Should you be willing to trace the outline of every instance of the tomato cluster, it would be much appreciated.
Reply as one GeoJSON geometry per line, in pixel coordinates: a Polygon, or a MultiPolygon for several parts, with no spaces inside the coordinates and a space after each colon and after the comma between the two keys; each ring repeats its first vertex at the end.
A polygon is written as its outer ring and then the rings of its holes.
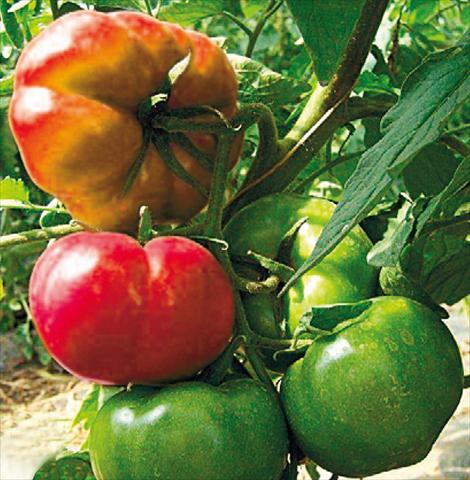
{"type": "MultiPolygon", "coordinates": [[[[271,288],[238,291],[237,278],[260,287],[273,270],[292,273],[306,261],[336,205],[324,199],[282,193],[261,198],[235,213],[220,234],[229,247],[226,269],[209,250],[189,238],[161,233],[144,245],[119,231],[135,232],[141,205],[148,205],[157,223],[187,220],[203,207],[207,199],[170,167],[157,142],[145,145],[146,135],[162,135],[151,126],[157,115],[191,110],[199,122],[209,122],[216,108],[226,122],[236,115],[236,77],[225,54],[205,36],[135,13],[78,12],[61,17],[30,43],[19,60],[9,120],[29,174],[40,187],[58,196],[74,218],[90,228],[112,231],[74,233],[52,243],[39,258],[30,280],[30,307],[36,327],[50,354],[73,375],[101,384],[129,386],[104,404],[91,427],[89,445],[93,470],[98,480],[139,479],[188,480],[280,480],[288,464],[307,458],[338,475],[361,477],[418,462],[426,455],[458,404],[464,381],[458,346],[445,326],[433,311],[406,297],[377,296],[377,271],[366,262],[372,244],[360,226],[355,227],[335,249],[279,298],[284,279],[271,288]],[[173,67],[189,55],[189,62],[174,80],[161,107],[148,98],[162,92],[173,67]],[[282,376],[279,395],[271,380],[282,376]],[[130,186],[126,183],[136,163],[138,168],[130,186]]],[[[212,174],[170,137],[169,148],[185,171],[208,188],[212,174]]],[[[219,139],[212,134],[190,133],[184,140],[214,161],[219,139]]],[[[236,158],[240,142],[236,140],[227,155],[236,158]]]]}

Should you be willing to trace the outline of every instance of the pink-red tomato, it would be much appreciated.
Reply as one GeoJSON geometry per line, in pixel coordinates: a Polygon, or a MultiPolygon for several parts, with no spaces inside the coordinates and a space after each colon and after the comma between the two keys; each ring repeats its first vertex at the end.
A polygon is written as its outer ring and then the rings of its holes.
{"type": "Polygon", "coordinates": [[[231,285],[223,269],[208,250],[191,240],[180,237],[163,237],[152,240],[143,248],[131,237],[117,233],[89,233],[81,232],[59,239],[43,253],[34,267],[30,282],[30,302],[33,318],[40,336],[51,355],[67,370],[79,377],[103,384],[156,383],[189,377],[213,361],[222,351],[230,339],[234,320],[234,300],[231,285]]]}

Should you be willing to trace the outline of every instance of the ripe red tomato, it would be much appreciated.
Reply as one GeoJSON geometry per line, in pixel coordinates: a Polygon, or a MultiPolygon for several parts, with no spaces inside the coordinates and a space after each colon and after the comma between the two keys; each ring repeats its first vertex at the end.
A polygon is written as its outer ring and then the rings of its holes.
{"type": "Polygon", "coordinates": [[[35,266],[30,281],[30,302],[33,318],[40,336],[52,356],[66,369],[77,376],[103,384],[153,383],[189,377],[214,360],[223,350],[230,338],[234,320],[234,299],[230,283],[223,269],[209,251],[193,241],[179,237],[163,237],[152,240],[143,248],[133,238],[117,233],[87,233],[81,232],[63,238],[57,241],[42,254],[35,266]]]}

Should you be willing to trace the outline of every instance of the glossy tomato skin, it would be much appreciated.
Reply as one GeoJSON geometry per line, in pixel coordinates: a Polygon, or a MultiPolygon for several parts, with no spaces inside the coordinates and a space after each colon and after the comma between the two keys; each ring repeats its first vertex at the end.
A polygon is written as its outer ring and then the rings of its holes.
{"type": "MultiPolygon", "coordinates": [[[[157,223],[176,222],[190,218],[204,206],[207,199],[172,172],[166,165],[151,142],[148,148],[141,167],[130,190],[123,195],[130,169],[137,159],[143,143],[143,125],[138,113],[141,104],[161,90],[171,69],[186,57],[190,59],[186,69],[174,82],[167,104],[169,110],[204,105],[214,107],[230,119],[237,111],[237,84],[235,73],[225,53],[206,36],[167,22],[162,22],[142,13],[121,11],[108,14],[81,10],[63,16],[49,25],[26,45],[17,63],[13,94],[9,112],[10,125],[26,168],[31,178],[39,187],[55,196],[63,202],[74,218],[94,229],[131,232],[137,228],[139,206],[148,205],[157,223]]],[[[182,166],[204,186],[210,187],[211,172],[203,168],[197,160],[175,143],[170,146],[182,166]]],[[[217,142],[213,135],[193,134],[187,138],[211,158],[215,158],[217,142]]],[[[232,164],[238,158],[241,136],[232,148],[232,164]]]]}
{"type": "Polygon", "coordinates": [[[432,311],[412,300],[404,297],[379,297],[373,300],[373,305],[361,315],[358,322],[336,333],[317,339],[308,350],[304,358],[293,364],[287,371],[282,383],[281,396],[287,418],[296,440],[304,453],[320,466],[338,474],[350,477],[364,477],[388,470],[414,464],[425,457],[457,406],[462,393],[463,371],[459,350],[449,330],[432,311]]]}
{"type": "MultiPolygon", "coordinates": [[[[251,250],[273,259],[277,257],[283,237],[301,218],[308,218],[297,234],[288,263],[295,269],[299,268],[310,255],[323,228],[333,213],[335,206],[332,202],[324,199],[283,193],[263,197],[238,212],[227,225],[224,232],[232,254],[242,256],[251,250]]],[[[293,334],[301,316],[312,307],[317,305],[359,301],[374,296],[377,283],[377,270],[366,263],[366,256],[372,244],[362,229],[357,225],[338,246],[315,267],[301,277],[286,294],[282,307],[284,315],[287,321],[288,333],[293,334]]],[[[253,329],[265,335],[274,329],[269,324],[273,315],[268,312],[264,315],[259,315],[259,309],[268,302],[259,295],[254,295],[247,303],[247,313],[253,329]]]]}
{"type": "Polygon", "coordinates": [[[252,380],[243,379],[226,382],[218,388],[201,382],[188,382],[169,386],[159,390],[142,387],[133,388],[128,392],[123,392],[111,398],[100,411],[91,429],[90,442],[90,452],[94,472],[98,480],[152,480],[278,480],[285,465],[288,445],[286,424],[277,399],[262,385],[252,380]]]}
{"type": "Polygon", "coordinates": [[[152,240],[143,248],[132,238],[119,233],[89,233],[81,232],[59,239],[43,253],[34,267],[30,282],[30,302],[33,318],[39,334],[50,353],[62,366],[77,376],[103,384],[152,383],[188,377],[215,359],[229,342],[234,320],[234,303],[231,285],[222,268],[208,250],[193,241],[180,237],[163,237],[152,240]]]}

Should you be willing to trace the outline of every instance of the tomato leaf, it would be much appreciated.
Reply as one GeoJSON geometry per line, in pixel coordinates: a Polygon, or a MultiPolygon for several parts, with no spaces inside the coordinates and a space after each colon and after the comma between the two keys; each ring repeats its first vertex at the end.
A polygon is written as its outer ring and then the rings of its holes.
{"type": "Polygon", "coordinates": [[[342,329],[354,322],[372,305],[373,300],[366,300],[355,303],[347,303],[314,307],[303,315],[300,320],[298,329],[294,336],[309,332],[313,329],[315,336],[318,336],[319,331],[326,333],[336,333],[339,327],[342,329]]]}
{"type": "Polygon", "coordinates": [[[424,287],[426,291],[436,303],[446,303],[451,305],[457,302],[470,293],[470,244],[467,238],[470,234],[470,222],[451,226],[435,232],[431,235],[423,235],[405,248],[400,261],[400,266],[405,274],[424,287]]]}
{"type": "Polygon", "coordinates": [[[470,78],[468,74],[468,60],[470,52],[470,40],[465,37],[463,44],[429,56],[420,67],[410,74],[403,87],[401,96],[397,104],[383,117],[382,125],[385,136],[364,153],[353,175],[346,184],[342,201],[338,205],[331,219],[324,229],[311,255],[286,285],[281,293],[287,289],[304,273],[318,263],[346,236],[349,231],[365,217],[380,200],[392,183],[421,149],[439,138],[450,115],[470,94],[470,78]]]}
{"type": "Polygon", "coordinates": [[[333,2],[329,0],[319,0],[308,2],[300,2],[296,0],[287,0],[287,4],[295,18],[314,63],[314,69],[320,83],[325,85],[334,74],[343,57],[345,50],[355,26],[360,16],[365,0],[337,0],[333,2]]]}
{"type": "Polygon", "coordinates": [[[241,103],[261,103],[275,110],[289,104],[297,103],[302,95],[311,90],[311,86],[308,83],[284,76],[266,67],[262,64],[249,58],[239,55],[229,54],[228,57],[236,73],[239,84],[239,99],[241,103]]]}
{"type": "Polygon", "coordinates": [[[451,181],[442,192],[431,200],[423,213],[418,219],[416,235],[420,235],[427,223],[432,219],[437,219],[442,217],[445,212],[449,215],[453,214],[468,198],[470,187],[470,158],[466,157],[459,165],[454,174],[451,181]]]}
{"type": "Polygon", "coordinates": [[[243,14],[247,18],[253,17],[258,14],[263,10],[267,8],[269,4],[269,0],[240,0],[240,4],[243,14]]]}
{"type": "Polygon", "coordinates": [[[433,143],[423,148],[403,171],[403,179],[406,187],[412,198],[416,198],[421,194],[428,196],[433,196],[438,194],[444,189],[451,179],[459,163],[454,154],[447,146],[439,143],[433,143]]]}
{"type": "Polygon", "coordinates": [[[0,181],[0,200],[15,200],[21,202],[29,202],[29,193],[22,180],[20,179],[15,179],[8,177],[0,181]]]}
{"type": "Polygon", "coordinates": [[[169,5],[162,8],[159,15],[159,19],[171,22],[177,23],[183,26],[191,26],[196,22],[205,18],[220,14],[225,10],[225,0],[213,0],[209,1],[205,0],[184,0],[182,1],[174,1],[169,5]]]}
{"type": "Polygon", "coordinates": [[[105,11],[117,9],[135,10],[142,11],[142,7],[138,0],[94,0],[93,4],[96,9],[101,10],[106,10],[105,11]]]}
{"type": "Polygon", "coordinates": [[[6,0],[0,0],[0,10],[2,22],[5,28],[8,37],[16,48],[21,49],[24,44],[25,38],[22,30],[14,12],[10,12],[11,4],[6,0]]]}
{"type": "Polygon", "coordinates": [[[281,280],[286,281],[291,277],[294,272],[294,270],[289,266],[272,259],[264,256],[253,251],[248,251],[247,254],[250,257],[256,260],[260,265],[271,273],[278,276],[281,280]]]}
{"type": "Polygon", "coordinates": [[[399,211],[397,219],[391,223],[392,229],[385,234],[384,239],[376,243],[369,252],[367,256],[367,260],[369,264],[379,267],[387,266],[394,267],[399,261],[400,255],[403,249],[411,237],[415,226],[416,220],[424,208],[423,202],[425,203],[423,199],[418,199],[417,204],[406,205],[399,211]]]}
{"type": "Polygon", "coordinates": [[[82,423],[85,429],[89,430],[98,412],[107,400],[124,389],[124,387],[105,387],[97,384],[93,384],[89,392],[82,402],[79,410],[72,421],[72,426],[82,423]]]}

